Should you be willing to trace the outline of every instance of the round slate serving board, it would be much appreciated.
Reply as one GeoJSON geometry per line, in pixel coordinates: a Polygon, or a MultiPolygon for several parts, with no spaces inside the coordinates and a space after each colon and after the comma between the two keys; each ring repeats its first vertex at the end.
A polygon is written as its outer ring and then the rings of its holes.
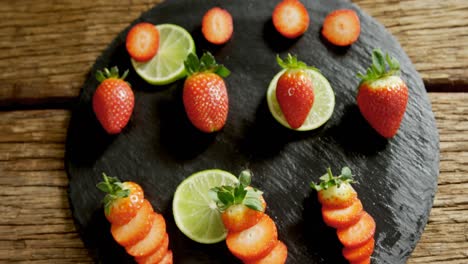
{"type": "Polygon", "coordinates": [[[163,213],[166,219],[170,236],[170,247],[174,252],[175,263],[239,263],[228,251],[223,242],[212,245],[197,244],[184,236],[175,226],[171,209],[173,194],[177,186],[184,178],[197,171],[212,168],[224,169],[237,174],[246,167],[254,172],[253,185],[265,191],[268,213],[276,222],[280,239],[289,247],[288,263],[346,263],[341,254],[341,247],[334,230],[324,225],[315,192],[310,189],[309,182],[318,180],[329,165],[336,174],[345,164],[351,168],[358,182],[355,186],[366,210],[375,218],[377,225],[375,250],[372,263],[404,263],[416,245],[427,221],[436,189],[439,159],[438,136],[432,111],[423,83],[410,61],[398,43],[380,24],[349,2],[337,0],[319,1],[304,1],[311,17],[310,27],[305,35],[295,40],[286,40],[276,33],[271,23],[271,13],[277,1],[255,1],[171,0],[157,6],[145,13],[135,22],[172,23],[180,25],[192,33],[199,53],[204,50],[210,50],[219,61],[231,69],[232,75],[226,79],[230,102],[227,124],[221,132],[205,135],[192,127],[185,114],[181,96],[183,80],[160,88],[143,82],[132,69],[127,79],[132,84],[136,98],[134,113],[126,129],[118,136],[110,136],[105,133],[93,114],[91,103],[92,95],[98,85],[93,72],[104,67],[117,65],[121,69],[132,68],[124,44],[126,33],[131,25],[116,38],[97,60],[83,86],[79,101],[73,112],[66,145],[66,167],[69,178],[69,197],[76,225],[86,245],[98,261],[105,263],[132,263],[132,259],[112,240],[100,201],[104,196],[95,187],[102,173],[140,183],[155,209],[163,213]],[[331,83],[336,95],[336,106],[332,118],[320,129],[307,132],[291,131],[278,124],[269,113],[265,97],[266,90],[271,79],[280,70],[275,61],[275,54],[285,55],[289,52],[296,54],[308,64],[318,67],[331,83]],[[387,140],[377,135],[361,116],[355,102],[356,88],[359,81],[355,76],[370,63],[370,53],[374,47],[379,47],[395,56],[401,62],[402,76],[409,88],[409,103],[399,132],[393,139],[387,140]],[[350,8],[358,11],[362,32],[358,41],[349,48],[335,48],[320,37],[320,28],[325,15],[337,8],[350,8]],[[214,46],[207,43],[200,34],[200,22],[204,12],[216,4],[228,9],[234,19],[235,31],[232,40],[222,46],[214,46]]]}

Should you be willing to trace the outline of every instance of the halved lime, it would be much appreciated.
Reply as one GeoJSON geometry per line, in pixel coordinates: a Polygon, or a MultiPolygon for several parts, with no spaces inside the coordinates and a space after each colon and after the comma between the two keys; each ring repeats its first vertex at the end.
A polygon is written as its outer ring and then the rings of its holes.
{"type": "Polygon", "coordinates": [[[206,170],[193,174],[187,178],[178,186],[174,195],[173,206],[173,211],[175,222],[178,227],[186,236],[195,241],[200,243],[209,244],[220,242],[226,238],[227,232],[225,228],[215,202],[211,199],[208,193],[211,188],[224,185],[234,185],[239,181],[235,176],[228,172],[216,169],[211,170],[206,170]]]}
{"type": "MultiPolygon", "coordinates": [[[[313,70],[307,70],[312,80],[315,97],[312,108],[302,126],[294,130],[302,131],[306,131],[315,129],[323,125],[331,116],[333,112],[335,104],[335,95],[327,79],[317,71],[313,70]]],[[[292,129],[287,122],[276,98],[276,88],[277,82],[280,77],[286,70],[283,70],[276,74],[270,83],[267,92],[267,100],[269,109],[274,118],[281,124],[286,127],[292,129]]]]}
{"type": "Polygon", "coordinates": [[[172,24],[162,24],[155,27],[159,30],[159,35],[160,39],[158,52],[152,59],[146,62],[137,62],[131,59],[132,65],[139,76],[149,83],[155,85],[162,85],[170,83],[182,78],[186,75],[184,64],[185,60],[190,53],[195,53],[195,44],[190,34],[182,27],[172,24]]]}

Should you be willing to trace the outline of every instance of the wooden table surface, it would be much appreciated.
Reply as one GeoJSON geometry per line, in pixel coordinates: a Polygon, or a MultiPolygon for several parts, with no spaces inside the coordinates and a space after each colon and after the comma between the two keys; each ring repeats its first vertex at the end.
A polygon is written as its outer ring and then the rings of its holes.
{"type": "MultiPolygon", "coordinates": [[[[49,263],[89,263],[91,259],[75,229],[67,197],[67,178],[64,168],[64,147],[71,106],[76,100],[79,90],[95,59],[114,37],[142,12],[150,8],[159,1],[141,0],[88,0],[84,1],[64,0],[1,0],[0,5],[0,148],[0,247],[0,262],[49,263]]],[[[468,10],[468,0],[356,0],[358,5],[386,26],[399,40],[424,80],[435,115],[440,137],[440,172],[438,190],[428,224],[422,237],[408,263],[468,263],[468,92],[468,10]]]]}

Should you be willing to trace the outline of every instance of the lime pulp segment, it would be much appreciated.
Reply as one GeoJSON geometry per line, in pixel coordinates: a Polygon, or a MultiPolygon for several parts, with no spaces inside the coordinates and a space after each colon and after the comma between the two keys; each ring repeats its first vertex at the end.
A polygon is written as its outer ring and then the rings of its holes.
{"type": "MultiPolygon", "coordinates": [[[[307,70],[312,80],[315,96],[313,105],[303,125],[295,130],[302,131],[306,131],[315,129],[323,125],[330,118],[333,113],[335,102],[335,95],[327,79],[320,73],[314,70],[307,70]]],[[[283,70],[276,74],[270,83],[267,92],[267,100],[269,109],[274,118],[281,124],[286,127],[292,129],[287,122],[278,102],[276,96],[276,88],[277,82],[280,77],[286,70],[283,70]]]]}
{"type": "Polygon", "coordinates": [[[193,174],[187,178],[178,186],[174,195],[173,206],[173,211],[175,222],[178,227],[186,236],[195,241],[201,243],[208,244],[220,242],[226,238],[227,232],[225,228],[215,202],[211,199],[208,193],[211,188],[224,185],[233,185],[238,182],[237,178],[229,172],[214,169],[212,170],[206,170],[193,174]]]}
{"type": "Polygon", "coordinates": [[[154,26],[158,29],[160,38],[158,52],[152,59],[146,62],[138,62],[132,59],[131,62],[135,70],[139,76],[149,83],[155,85],[162,85],[170,83],[184,77],[186,73],[185,72],[184,62],[189,53],[195,53],[195,44],[190,34],[182,27],[172,24],[162,24],[154,26]]]}

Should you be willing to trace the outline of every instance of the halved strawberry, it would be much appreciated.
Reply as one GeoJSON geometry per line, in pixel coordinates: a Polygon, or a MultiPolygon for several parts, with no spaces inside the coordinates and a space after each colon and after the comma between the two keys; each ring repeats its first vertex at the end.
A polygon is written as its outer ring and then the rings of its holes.
{"type": "Polygon", "coordinates": [[[130,246],[126,248],[127,253],[133,256],[138,257],[146,256],[154,252],[161,244],[165,236],[166,232],[166,226],[165,221],[162,215],[153,212],[154,218],[153,216],[153,221],[152,226],[148,234],[141,240],[135,244],[130,246]]]}
{"type": "Polygon", "coordinates": [[[360,33],[360,21],[358,16],[355,11],[347,9],[342,9],[340,10],[336,10],[327,15],[323,23],[322,31],[322,35],[331,43],[338,46],[346,46],[350,45],[356,41],[359,37],[360,33]]]}
{"type": "Polygon", "coordinates": [[[375,232],[376,224],[372,216],[365,212],[364,213],[358,222],[355,224],[346,228],[338,229],[337,232],[338,238],[343,245],[347,248],[354,248],[359,247],[365,244],[373,237],[375,232]]]}
{"type": "Polygon", "coordinates": [[[353,203],[349,206],[344,208],[336,208],[324,206],[322,208],[322,213],[323,219],[326,224],[331,227],[338,228],[344,228],[354,224],[360,219],[363,213],[363,207],[361,202],[359,199],[355,199],[353,203]]]}
{"type": "Polygon", "coordinates": [[[303,34],[308,28],[310,20],[309,15],[307,10],[302,3],[298,0],[284,0],[275,7],[273,12],[272,17],[273,24],[278,32],[285,37],[293,39],[298,37],[303,34]]]}
{"type": "Polygon", "coordinates": [[[349,261],[352,262],[360,261],[364,260],[368,258],[372,255],[374,248],[375,242],[374,238],[371,238],[368,242],[361,246],[356,248],[343,248],[342,252],[344,257],[349,261]]]}
{"type": "Polygon", "coordinates": [[[105,215],[109,222],[114,225],[122,225],[128,223],[137,213],[143,204],[144,200],[144,194],[142,188],[137,183],[131,182],[120,182],[117,178],[109,177],[105,174],[103,174],[104,181],[97,184],[96,187],[107,194],[106,195],[103,200],[105,212],[105,215]]]}
{"type": "Polygon", "coordinates": [[[231,232],[227,234],[226,241],[227,246],[233,255],[245,262],[259,259],[265,257],[272,249],[276,244],[278,240],[277,237],[277,229],[275,223],[266,213],[257,224],[245,230],[238,232],[231,232]]]}
{"type": "Polygon", "coordinates": [[[214,7],[207,11],[203,17],[202,22],[202,32],[205,38],[210,42],[214,44],[223,44],[227,42],[231,37],[233,33],[233,20],[231,14],[226,10],[218,7],[214,7]]]}
{"type": "Polygon", "coordinates": [[[159,263],[160,264],[172,264],[173,262],[173,254],[171,250],[168,250],[163,258],[159,263]]]}
{"type": "Polygon", "coordinates": [[[271,250],[269,254],[264,257],[260,259],[249,262],[246,263],[248,264],[283,264],[286,262],[288,251],[286,246],[283,242],[279,241],[278,241],[275,247],[271,250]]]}
{"type": "Polygon", "coordinates": [[[167,233],[164,233],[164,238],[160,245],[154,252],[147,256],[143,257],[136,257],[135,259],[137,263],[142,264],[148,264],[157,263],[161,261],[164,257],[165,256],[168,249],[169,241],[169,237],[167,233]]]}
{"type": "Polygon", "coordinates": [[[359,261],[353,261],[349,263],[351,264],[371,264],[371,259],[372,258],[368,257],[364,259],[359,261]]]}
{"type": "Polygon", "coordinates": [[[159,47],[159,32],[155,25],[146,22],[142,22],[135,25],[131,28],[127,35],[126,40],[126,48],[129,54],[135,61],[142,62],[148,61],[156,55],[159,47]]]}
{"type": "Polygon", "coordinates": [[[311,187],[318,192],[318,197],[319,201],[323,206],[331,208],[344,208],[349,206],[354,203],[357,198],[357,194],[353,187],[349,184],[353,182],[351,171],[347,166],[342,169],[342,174],[334,177],[329,167],[327,170],[327,174],[323,175],[320,179],[319,184],[311,183],[311,187]]]}
{"type": "Polygon", "coordinates": [[[135,244],[146,236],[150,230],[152,226],[153,220],[153,209],[150,203],[145,198],[143,205],[138,211],[135,217],[131,221],[124,225],[111,225],[111,232],[115,240],[121,245],[127,247],[135,244]]]}

